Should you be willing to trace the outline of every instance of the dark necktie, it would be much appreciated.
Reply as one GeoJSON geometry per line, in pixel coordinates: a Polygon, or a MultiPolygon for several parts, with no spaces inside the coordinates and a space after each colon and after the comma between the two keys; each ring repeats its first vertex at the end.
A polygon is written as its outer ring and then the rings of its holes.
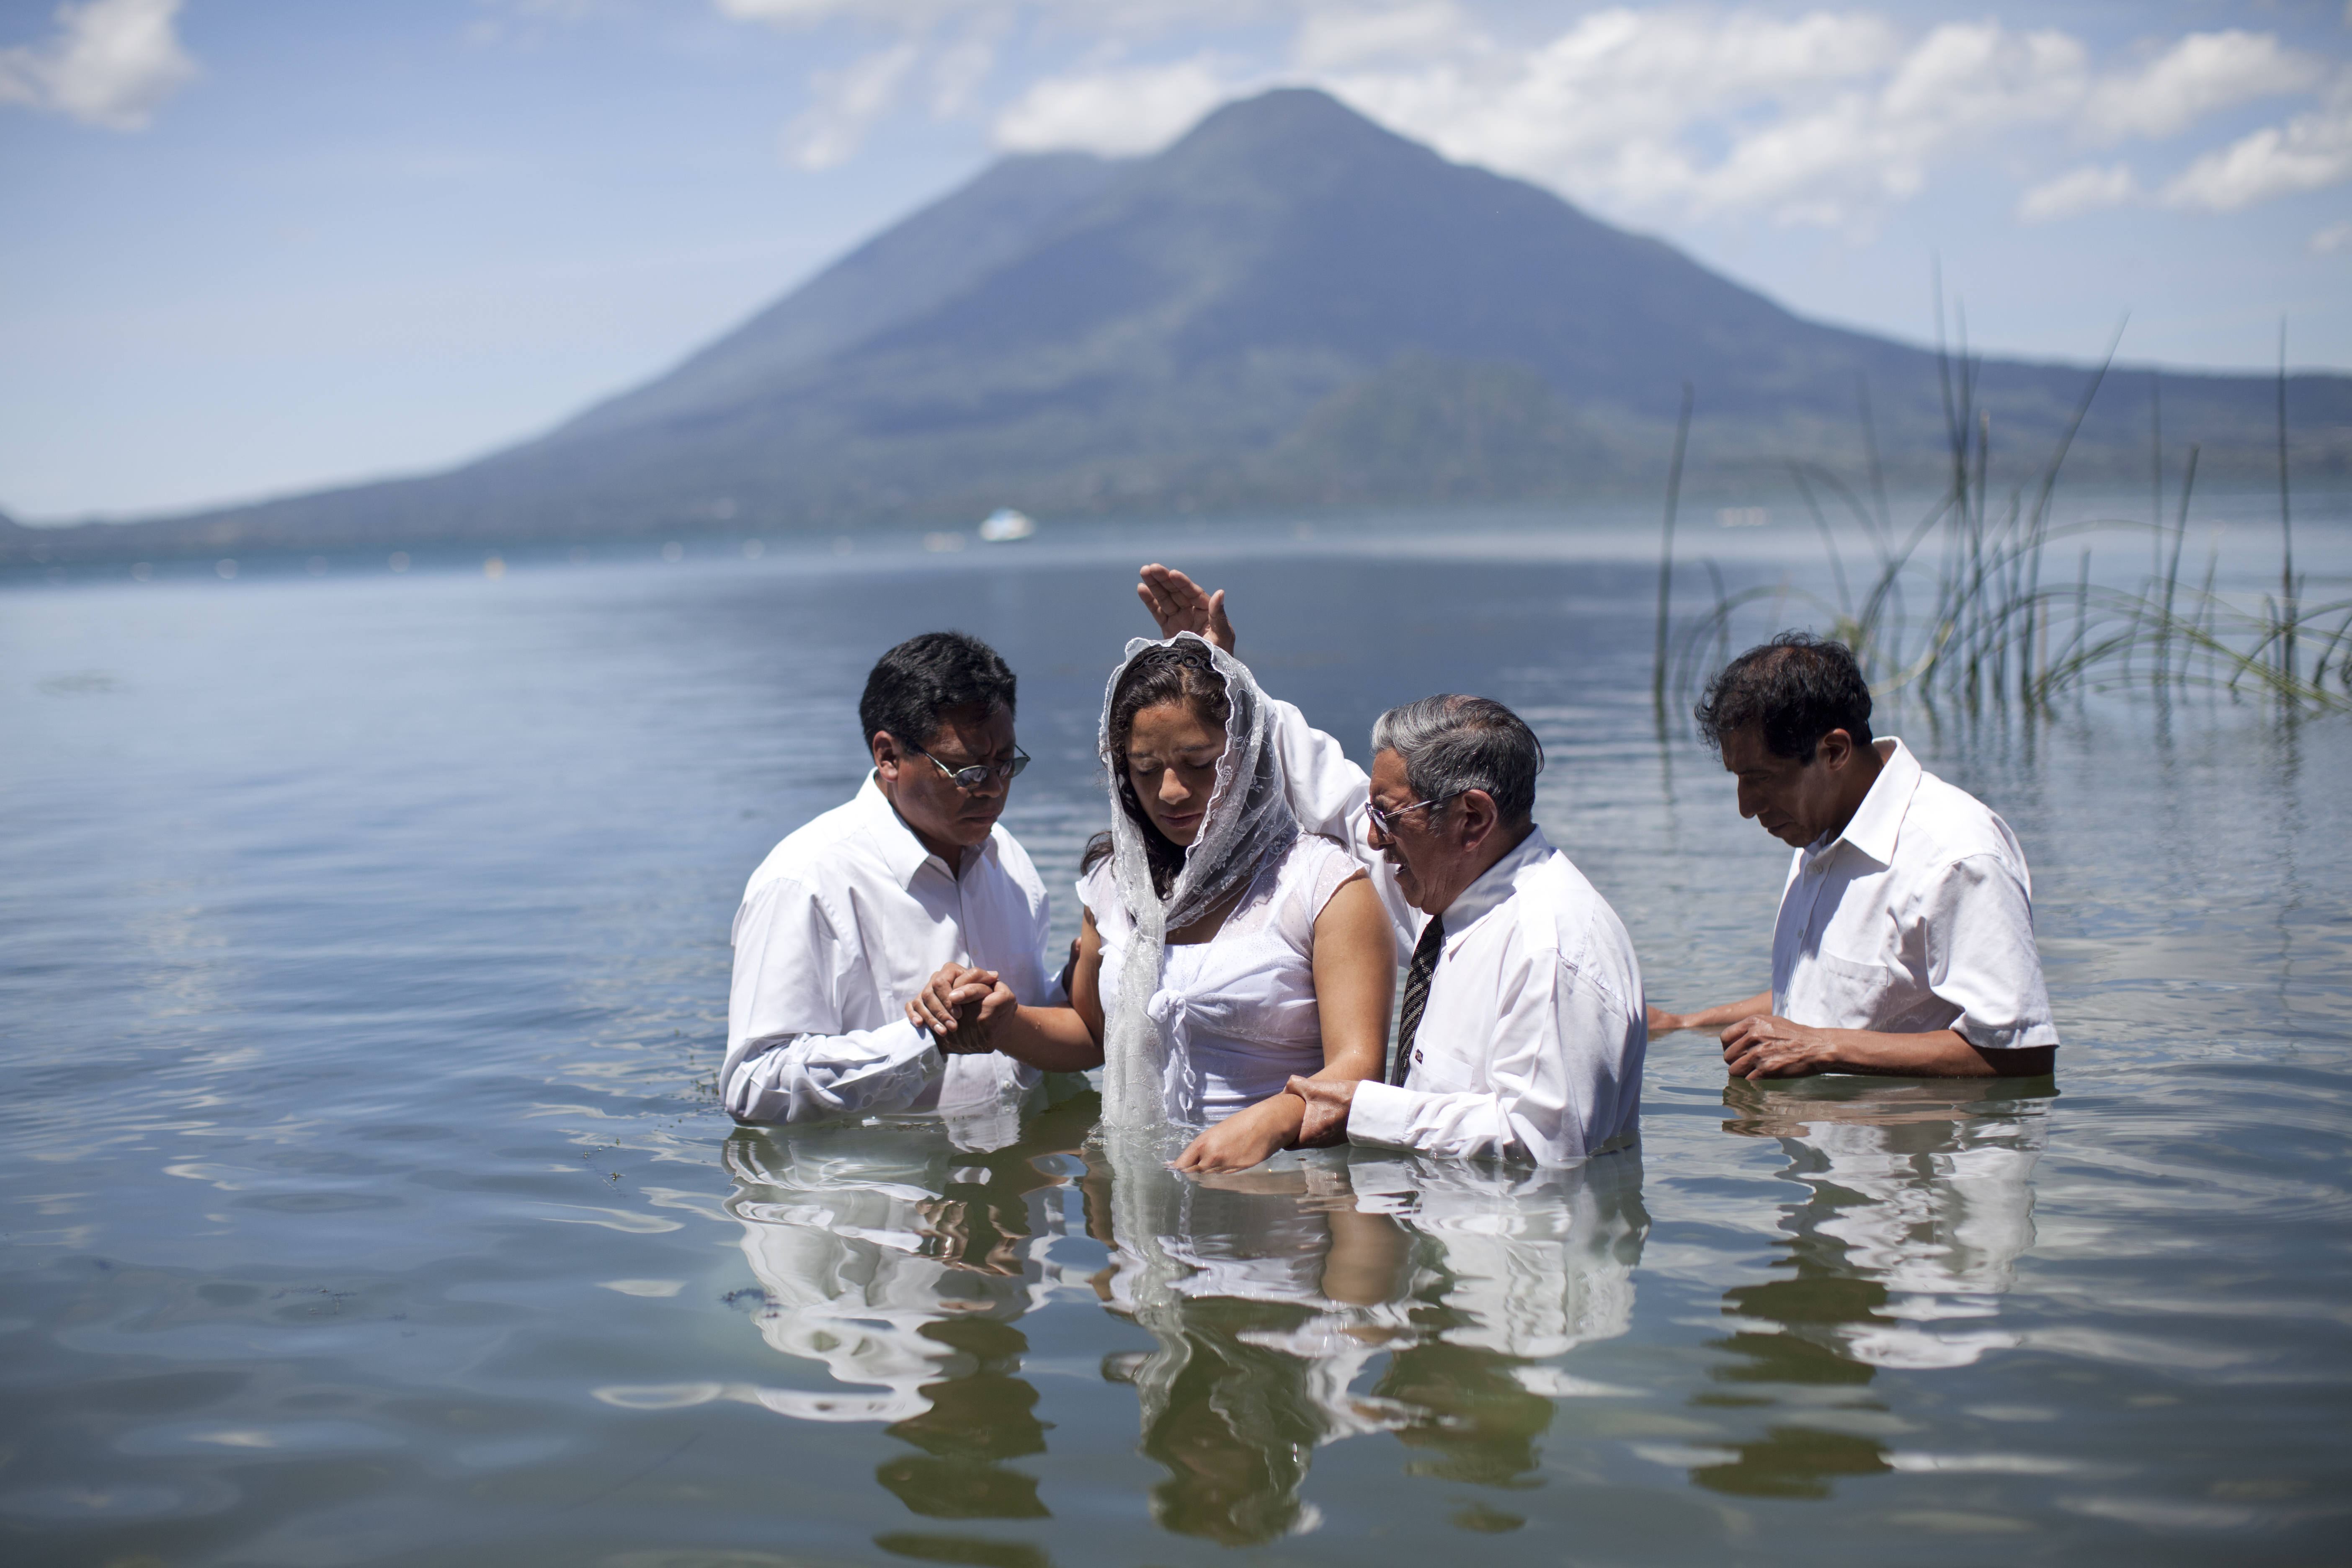
{"type": "Polygon", "coordinates": [[[1389,1081],[1397,1086],[1404,1085],[1412,1062],[1415,1036],[1426,1005],[1433,973],[1442,953],[1444,939],[1443,916],[1433,916],[1427,922],[1416,946],[1409,967],[1400,1017],[1398,1037],[1389,1081]]]}

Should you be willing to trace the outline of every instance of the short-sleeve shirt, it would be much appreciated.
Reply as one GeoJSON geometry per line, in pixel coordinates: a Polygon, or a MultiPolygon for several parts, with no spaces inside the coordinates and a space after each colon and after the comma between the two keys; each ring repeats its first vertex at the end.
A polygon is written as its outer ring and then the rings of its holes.
{"type": "Polygon", "coordinates": [[[1778,914],[1773,944],[1772,1011],[1800,1026],[1905,1034],[1952,1029],[1975,1047],[1991,1049],[2056,1046],[2058,1042],[2032,929],[2030,876],[2019,841],[2002,819],[1973,796],[1926,772],[1900,740],[1875,741],[1883,769],[1843,832],[1795,851],[1778,914]]]}

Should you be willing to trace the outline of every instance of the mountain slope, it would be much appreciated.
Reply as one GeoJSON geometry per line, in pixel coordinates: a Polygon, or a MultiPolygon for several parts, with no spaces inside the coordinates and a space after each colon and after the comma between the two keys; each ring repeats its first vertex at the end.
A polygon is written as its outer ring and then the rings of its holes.
{"type": "MultiPolygon", "coordinates": [[[[1801,319],[1657,241],[1611,228],[1536,186],[1446,161],[1313,91],[1286,89],[1225,107],[1158,156],[1119,163],[1072,157],[1010,160],[866,245],[677,370],[528,444],[450,472],[89,535],[102,549],[578,536],[709,527],[852,526],[880,518],[962,518],[1006,502],[1045,511],[1557,495],[1657,482],[1683,382],[1697,387],[1694,479],[1747,483],[1786,456],[1856,457],[1856,396],[1867,385],[1880,442],[1899,475],[1933,483],[1945,428],[1943,381],[1932,353],[1801,319]]],[[[2042,461],[2090,380],[2084,367],[1990,362],[1974,373],[2000,466],[2042,461]]],[[[2167,377],[2166,427],[2206,445],[2206,473],[2268,459],[2273,385],[2259,377],[2167,377]]],[[[2291,388],[2303,461],[2342,474],[2352,453],[2352,379],[2306,375],[2291,388]]],[[[2146,472],[2143,375],[2104,394],[2075,447],[2078,468],[2146,472]]]]}
{"type": "Polygon", "coordinates": [[[545,437],[549,442],[598,438],[624,429],[724,408],[754,395],[775,379],[828,357],[899,321],[922,313],[1023,252],[1050,223],[1097,193],[1119,167],[1118,163],[1081,153],[1006,157],[967,184],[866,243],[740,327],[654,381],[585,411],[545,437]]]}

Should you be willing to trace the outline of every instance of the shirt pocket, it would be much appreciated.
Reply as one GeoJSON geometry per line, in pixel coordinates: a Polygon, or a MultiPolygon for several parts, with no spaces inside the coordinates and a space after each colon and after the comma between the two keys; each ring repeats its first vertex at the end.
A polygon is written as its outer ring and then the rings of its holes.
{"type": "Polygon", "coordinates": [[[1446,1048],[1439,1042],[1416,1043],[1412,1085],[1423,1092],[1446,1093],[1468,1091],[1478,1088],[1476,1070],[1456,1052],[1446,1048]]]}
{"type": "Polygon", "coordinates": [[[1911,1009],[1919,999],[1916,984],[1905,971],[1823,951],[1815,955],[1824,982],[1817,987],[1832,1016],[1823,1020],[1798,1019],[1792,1021],[1824,1027],[1882,1029],[1911,1009]]]}

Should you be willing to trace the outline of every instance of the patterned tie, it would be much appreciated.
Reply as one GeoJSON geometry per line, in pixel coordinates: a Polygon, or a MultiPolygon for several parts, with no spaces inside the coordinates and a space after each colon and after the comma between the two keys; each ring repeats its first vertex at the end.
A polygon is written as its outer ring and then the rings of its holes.
{"type": "Polygon", "coordinates": [[[1442,916],[1433,916],[1427,922],[1416,946],[1408,972],[1400,1017],[1398,1037],[1389,1081],[1397,1086],[1404,1085],[1412,1062],[1414,1038],[1425,1008],[1433,971],[1441,955],[1445,935],[1442,916]]]}

